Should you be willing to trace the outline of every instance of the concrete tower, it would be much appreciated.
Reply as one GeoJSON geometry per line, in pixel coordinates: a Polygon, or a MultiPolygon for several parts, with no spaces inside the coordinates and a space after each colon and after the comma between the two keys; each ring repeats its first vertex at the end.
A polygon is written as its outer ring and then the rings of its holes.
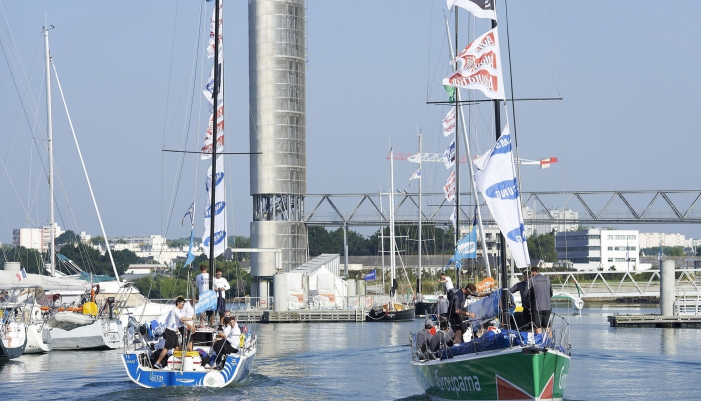
{"type": "MultiPolygon", "coordinates": [[[[282,271],[287,272],[306,262],[307,240],[307,231],[303,221],[303,196],[306,192],[306,121],[305,88],[306,51],[305,40],[305,0],[249,0],[249,45],[250,151],[262,153],[251,155],[250,176],[250,191],[253,198],[253,221],[251,225],[251,247],[282,249],[282,271]]],[[[251,273],[256,279],[253,292],[262,297],[268,296],[269,285],[264,284],[271,280],[275,270],[275,253],[252,253],[251,258],[251,273]]]]}

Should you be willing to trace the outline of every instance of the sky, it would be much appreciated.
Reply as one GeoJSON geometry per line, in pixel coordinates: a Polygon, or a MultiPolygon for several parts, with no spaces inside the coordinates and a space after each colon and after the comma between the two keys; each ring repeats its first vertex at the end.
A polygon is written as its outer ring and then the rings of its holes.
{"type": "MultiPolygon", "coordinates": [[[[3,53],[0,63],[0,195],[0,242],[11,243],[12,229],[44,225],[48,219],[48,198],[44,171],[46,127],[42,26],[49,25],[51,51],[108,236],[163,234],[172,239],[189,236],[189,227],[178,223],[193,200],[203,206],[206,165],[196,155],[162,152],[166,149],[195,151],[202,142],[207,116],[202,89],[203,62],[204,28],[213,4],[189,0],[100,2],[0,0],[0,41],[3,53]]],[[[695,20],[701,9],[698,1],[678,1],[671,12],[656,1],[610,2],[509,1],[507,22],[504,0],[497,2],[508,98],[559,98],[563,100],[516,103],[508,112],[517,133],[519,155],[527,160],[555,156],[560,161],[548,170],[526,165],[521,170],[521,191],[648,190],[695,190],[700,139],[695,136],[694,120],[698,107],[701,26],[695,20]]],[[[307,0],[307,189],[309,194],[376,193],[390,188],[388,152],[416,153],[419,129],[423,135],[423,152],[442,153],[450,142],[440,134],[440,123],[448,108],[426,103],[447,100],[440,81],[450,70],[445,18],[454,21],[443,0],[332,1],[307,0]]],[[[100,235],[100,228],[56,83],[52,78],[57,221],[64,228],[100,235]]],[[[228,152],[249,151],[248,48],[247,1],[231,1],[224,4],[226,139],[228,152]]],[[[230,234],[249,236],[252,217],[248,156],[227,157],[230,234]]],[[[473,155],[487,151],[494,141],[493,106],[485,105],[470,108],[470,133],[473,155]]],[[[475,20],[465,11],[460,12],[458,48],[490,29],[488,20],[475,20]]],[[[423,191],[440,192],[448,174],[442,164],[424,165],[423,191]]],[[[407,180],[416,165],[405,161],[395,161],[395,189],[417,192],[416,181],[407,180]]],[[[693,238],[701,237],[699,226],[678,224],[626,226],[643,231],[679,232],[693,238]]],[[[195,236],[202,235],[201,216],[195,223],[195,236]]],[[[642,209],[648,204],[642,197],[634,207],[642,209]]],[[[465,173],[460,183],[465,191],[469,183],[465,173]]],[[[686,208],[693,200],[680,199],[680,207],[686,208]]],[[[562,196],[547,207],[560,207],[562,196]]]]}

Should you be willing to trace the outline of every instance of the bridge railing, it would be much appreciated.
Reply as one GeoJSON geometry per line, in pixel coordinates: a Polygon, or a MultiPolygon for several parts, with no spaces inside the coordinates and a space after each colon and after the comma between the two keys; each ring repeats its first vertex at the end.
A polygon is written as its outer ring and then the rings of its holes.
{"type": "MultiPolygon", "coordinates": [[[[660,272],[658,268],[640,271],[592,271],[540,272],[550,278],[554,292],[563,292],[584,298],[653,296],[660,296],[660,272]]],[[[682,291],[689,295],[701,294],[701,269],[682,268],[675,270],[676,288],[677,292],[682,291]]]]}

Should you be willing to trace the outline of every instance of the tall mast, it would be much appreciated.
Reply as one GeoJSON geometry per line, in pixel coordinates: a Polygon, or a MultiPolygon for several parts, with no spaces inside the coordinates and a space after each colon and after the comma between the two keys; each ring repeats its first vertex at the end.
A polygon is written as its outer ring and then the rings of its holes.
{"type": "Polygon", "coordinates": [[[54,219],[54,179],[53,145],[52,122],[51,83],[49,41],[48,34],[49,26],[42,28],[44,36],[46,84],[47,125],[48,142],[49,186],[49,226],[50,234],[49,255],[51,276],[55,276],[55,242],[54,219]]]}
{"type": "MultiPolygon", "coordinates": [[[[460,230],[460,223],[459,219],[460,213],[460,174],[459,162],[460,158],[459,153],[459,116],[460,108],[457,107],[459,98],[457,95],[458,90],[456,87],[456,95],[455,99],[456,103],[455,134],[455,183],[456,187],[455,202],[455,248],[460,240],[459,232],[460,230]]],[[[455,7],[455,55],[458,55],[458,7],[455,7]]],[[[461,288],[460,277],[460,270],[458,266],[460,262],[456,261],[455,265],[456,277],[456,284],[457,288],[461,288]]],[[[455,70],[458,70],[458,63],[455,63],[455,70]]]]}
{"type": "Polygon", "coordinates": [[[210,186],[211,191],[210,208],[210,230],[209,253],[209,262],[210,278],[209,282],[210,290],[213,290],[213,278],[215,277],[214,266],[214,256],[215,214],[216,170],[217,148],[217,103],[220,81],[220,76],[224,71],[217,71],[219,64],[219,24],[220,0],[215,0],[215,14],[214,29],[215,33],[214,44],[214,77],[212,98],[213,102],[213,118],[212,125],[213,129],[212,166],[211,165],[212,172],[210,186]]]}
{"type": "MultiPolygon", "coordinates": [[[[394,185],[393,150],[391,147],[390,154],[390,172],[391,184],[389,201],[390,215],[390,255],[391,277],[390,286],[391,284],[390,295],[393,299],[394,297],[397,285],[395,275],[395,244],[394,221],[394,185]]],[[[392,301],[390,304],[390,311],[392,308],[392,301]]]]}
{"type": "Polygon", "coordinates": [[[422,294],[421,280],[422,276],[422,259],[421,261],[422,253],[422,176],[422,134],[419,130],[419,183],[418,226],[418,279],[417,288],[418,294],[422,294]]]}

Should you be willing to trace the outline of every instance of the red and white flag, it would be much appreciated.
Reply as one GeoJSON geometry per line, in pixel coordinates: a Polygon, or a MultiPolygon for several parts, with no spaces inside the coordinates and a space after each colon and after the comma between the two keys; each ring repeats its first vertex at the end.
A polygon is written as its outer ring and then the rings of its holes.
{"type": "Polygon", "coordinates": [[[27,278],[26,272],[24,268],[22,268],[19,272],[15,274],[15,278],[16,277],[18,281],[22,281],[22,280],[27,278]]]}
{"type": "Polygon", "coordinates": [[[456,191],[456,175],[455,171],[453,171],[447,180],[446,183],[443,188],[445,196],[445,197],[448,201],[452,201],[454,199],[456,191]]]}
{"type": "MultiPolygon", "coordinates": [[[[217,152],[223,152],[224,140],[224,111],[223,104],[220,104],[217,110],[217,152]]],[[[205,139],[202,148],[201,160],[211,159],[212,152],[213,124],[213,114],[209,120],[209,125],[205,135],[205,139]]]]}
{"type": "Polygon", "coordinates": [[[494,28],[472,42],[450,63],[460,63],[460,67],[443,80],[443,85],[469,89],[479,90],[491,99],[505,99],[503,77],[497,28],[494,28]]]}
{"type": "Polygon", "coordinates": [[[443,131],[443,135],[446,137],[451,135],[455,133],[456,123],[456,108],[454,105],[450,110],[446,116],[442,121],[443,131]]]}
{"type": "Polygon", "coordinates": [[[488,18],[496,20],[496,14],[494,6],[495,0],[447,0],[447,6],[450,11],[453,11],[454,6],[458,6],[467,10],[471,12],[475,17],[480,18],[488,18]]]}

